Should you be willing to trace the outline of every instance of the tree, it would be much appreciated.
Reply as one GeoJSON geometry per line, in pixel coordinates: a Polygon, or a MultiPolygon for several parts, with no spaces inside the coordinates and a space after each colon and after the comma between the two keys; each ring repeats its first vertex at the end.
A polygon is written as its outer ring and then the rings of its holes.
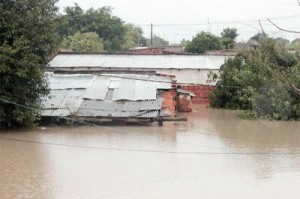
{"type": "Polygon", "coordinates": [[[236,28],[226,28],[225,30],[224,28],[221,34],[222,38],[229,38],[234,40],[236,39],[238,35],[237,30],[236,28]]]}
{"type": "Polygon", "coordinates": [[[0,128],[9,128],[23,126],[33,126],[39,117],[39,113],[38,109],[40,105],[41,97],[47,94],[47,83],[44,77],[44,67],[48,62],[51,55],[54,51],[56,47],[56,38],[54,33],[55,29],[57,14],[57,9],[55,6],[56,0],[30,0],[16,1],[9,0],[0,2],[0,93],[0,128]],[[21,107],[15,104],[21,104],[28,107],[32,109],[21,107]]]}
{"type": "Polygon", "coordinates": [[[126,24],[125,27],[125,37],[124,42],[122,46],[122,49],[129,49],[133,47],[136,47],[140,45],[140,43],[143,33],[142,29],[131,24],[126,24]]]}
{"type": "Polygon", "coordinates": [[[237,29],[233,28],[226,28],[226,30],[225,28],[221,34],[221,41],[225,49],[230,49],[234,48],[235,42],[236,39],[238,35],[237,33],[237,29]]]}
{"type": "Polygon", "coordinates": [[[99,36],[99,37],[103,39],[104,45],[104,50],[111,51],[118,51],[122,49],[122,46],[125,42],[126,27],[125,27],[124,23],[121,19],[117,17],[112,15],[112,11],[110,7],[103,7],[96,10],[92,8],[86,11],[82,10],[76,3],[73,7],[67,7],[65,10],[65,15],[60,16],[60,21],[61,21],[60,25],[56,31],[63,37],[68,36],[72,36],[78,32],[83,33],[92,32],[96,32],[99,36]]]}
{"type": "Polygon", "coordinates": [[[195,53],[205,53],[206,51],[213,50],[218,50],[222,49],[222,46],[219,37],[216,36],[208,32],[203,32],[202,30],[202,32],[197,34],[192,40],[192,41],[187,44],[186,49],[185,47],[186,52],[195,53]]]}
{"type": "Polygon", "coordinates": [[[249,41],[253,40],[259,43],[259,44],[263,44],[268,38],[268,35],[266,35],[262,33],[257,33],[257,34],[251,37],[249,41]]]}
{"type": "Polygon", "coordinates": [[[290,43],[290,41],[286,39],[280,37],[276,37],[278,38],[275,38],[275,41],[277,45],[284,47],[288,46],[290,43]]]}
{"type": "Polygon", "coordinates": [[[186,47],[186,45],[191,41],[184,39],[181,40],[179,45],[186,47]]]}
{"type": "Polygon", "coordinates": [[[97,33],[91,33],[93,32],[85,33],[81,33],[77,32],[74,36],[69,36],[65,38],[61,45],[62,48],[69,49],[76,52],[103,52],[104,48],[103,42],[102,39],[100,39],[97,33]]]}
{"type": "Polygon", "coordinates": [[[292,62],[288,59],[281,57],[284,55],[281,50],[277,47],[275,41],[271,39],[267,39],[258,50],[245,52],[233,58],[228,59],[221,68],[220,73],[220,77],[216,85],[216,89],[211,93],[212,107],[233,109],[248,110],[256,117],[280,120],[300,119],[300,84],[299,80],[300,74],[300,68],[298,62],[292,62]]]}
{"type": "MultiPolygon", "coordinates": [[[[156,35],[154,35],[153,38],[153,46],[167,46],[169,45],[169,41],[165,40],[162,38],[156,35]]],[[[151,39],[146,39],[147,46],[151,46],[151,39]]]]}
{"type": "Polygon", "coordinates": [[[298,38],[294,40],[293,40],[290,45],[290,47],[295,49],[296,51],[300,52],[300,39],[298,38]]]}
{"type": "Polygon", "coordinates": [[[293,45],[300,45],[300,39],[298,38],[294,40],[290,43],[293,45]]]}

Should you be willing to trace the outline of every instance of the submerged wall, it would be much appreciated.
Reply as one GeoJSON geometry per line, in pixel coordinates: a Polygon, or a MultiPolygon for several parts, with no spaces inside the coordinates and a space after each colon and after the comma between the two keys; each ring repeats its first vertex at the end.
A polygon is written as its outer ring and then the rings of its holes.
{"type": "Polygon", "coordinates": [[[195,104],[199,104],[210,105],[211,101],[209,97],[211,92],[214,88],[214,86],[204,85],[185,85],[181,86],[182,89],[192,91],[196,96],[192,99],[192,103],[195,104]]]}

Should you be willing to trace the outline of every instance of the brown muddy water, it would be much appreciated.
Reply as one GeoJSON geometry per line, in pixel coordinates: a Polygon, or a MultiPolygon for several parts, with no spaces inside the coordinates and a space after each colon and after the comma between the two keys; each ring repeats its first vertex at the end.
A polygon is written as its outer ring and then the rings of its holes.
{"type": "Polygon", "coordinates": [[[174,199],[189,198],[222,199],[226,198],[233,199],[268,199],[295,199],[300,197],[300,122],[292,122],[245,121],[238,118],[231,111],[202,109],[188,115],[188,122],[170,122],[161,127],[156,124],[145,126],[66,127],[54,127],[40,128],[36,130],[19,132],[12,131],[0,132],[0,198],[41,198],[78,199],[85,198],[89,199],[98,198],[121,199],[161,199],[170,198],[174,199]]]}

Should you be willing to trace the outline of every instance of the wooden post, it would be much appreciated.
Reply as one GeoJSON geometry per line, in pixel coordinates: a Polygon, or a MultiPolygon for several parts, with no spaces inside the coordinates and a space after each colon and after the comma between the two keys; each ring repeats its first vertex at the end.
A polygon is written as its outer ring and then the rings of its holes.
{"type": "Polygon", "coordinates": [[[159,110],[158,113],[158,122],[159,126],[163,126],[163,121],[161,115],[161,110],[159,110]]]}

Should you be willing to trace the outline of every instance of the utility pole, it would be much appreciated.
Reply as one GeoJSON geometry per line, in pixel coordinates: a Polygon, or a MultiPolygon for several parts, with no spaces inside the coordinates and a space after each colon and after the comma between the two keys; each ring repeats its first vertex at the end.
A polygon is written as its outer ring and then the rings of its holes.
{"type": "Polygon", "coordinates": [[[151,46],[153,46],[153,24],[151,22],[151,46]]]}

